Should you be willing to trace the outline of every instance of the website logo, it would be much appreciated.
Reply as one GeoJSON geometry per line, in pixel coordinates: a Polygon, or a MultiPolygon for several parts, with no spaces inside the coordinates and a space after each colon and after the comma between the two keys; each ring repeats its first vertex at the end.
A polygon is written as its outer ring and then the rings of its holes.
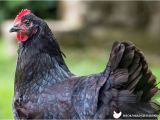
{"type": "Polygon", "coordinates": [[[113,111],[113,117],[116,119],[121,117],[122,113],[121,110],[118,114],[116,111],[113,111]]]}

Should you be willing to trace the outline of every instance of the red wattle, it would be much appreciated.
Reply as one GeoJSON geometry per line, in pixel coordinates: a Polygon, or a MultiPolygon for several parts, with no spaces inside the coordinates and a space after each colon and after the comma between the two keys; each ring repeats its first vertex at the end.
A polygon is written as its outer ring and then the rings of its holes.
{"type": "Polygon", "coordinates": [[[18,32],[16,37],[18,41],[25,41],[29,38],[28,37],[25,33],[26,32],[18,32]]]}

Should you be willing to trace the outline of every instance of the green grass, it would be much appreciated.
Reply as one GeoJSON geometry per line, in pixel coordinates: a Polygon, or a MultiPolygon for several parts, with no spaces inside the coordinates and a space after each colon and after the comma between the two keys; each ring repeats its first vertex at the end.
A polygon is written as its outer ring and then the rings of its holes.
{"type": "MultiPolygon", "coordinates": [[[[103,71],[107,62],[108,58],[107,56],[108,54],[105,49],[92,48],[84,49],[72,49],[64,48],[64,53],[66,54],[67,58],[66,57],[66,62],[71,70],[71,71],[77,75],[87,75],[93,73],[97,73],[103,71]]],[[[6,47],[4,43],[0,41],[0,119],[9,118],[13,118],[12,111],[12,99],[13,93],[14,75],[15,71],[16,61],[15,57],[9,57],[8,54],[6,47]]],[[[160,65],[156,62],[154,63],[150,63],[150,65],[154,74],[155,74],[159,81],[160,81],[160,65]]],[[[160,97],[157,96],[155,99],[158,101],[160,101],[160,97]]]]}
{"type": "Polygon", "coordinates": [[[14,79],[15,63],[15,58],[8,57],[7,53],[7,49],[5,48],[5,44],[1,42],[0,43],[0,118],[13,118],[12,113],[12,108],[11,103],[12,105],[13,88],[14,79]]]}

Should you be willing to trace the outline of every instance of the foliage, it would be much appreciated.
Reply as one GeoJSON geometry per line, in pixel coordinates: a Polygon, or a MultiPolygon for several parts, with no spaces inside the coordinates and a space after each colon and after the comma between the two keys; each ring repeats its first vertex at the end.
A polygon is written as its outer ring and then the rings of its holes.
{"type": "Polygon", "coordinates": [[[16,1],[0,1],[1,6],[0,9],[0,23],[5,19],[9,19],[14,18],[17,13],[22,9],[26,9],[24,8],[30,9],[33,13],[42,18],[48,18],[53,19],[57,18],[57,2],[59,1],[33,1],[29,0],[29,1],[18,0],[16,1]],[[6,13],[7,11],[7,15],[6,13]]]}

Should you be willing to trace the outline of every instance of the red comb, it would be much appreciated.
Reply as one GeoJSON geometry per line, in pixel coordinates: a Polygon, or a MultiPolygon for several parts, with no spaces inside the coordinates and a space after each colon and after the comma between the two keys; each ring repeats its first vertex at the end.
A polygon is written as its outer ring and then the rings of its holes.
{"type": "Polygon", "coordinates": [[[26,15],[31,13],[31,11],[27,9],[22,9],[20,13],[19,11],[19,13],[16,17],[14,21],[14,23],[16,23],[20,22],[21,18],[26,15]]]}

